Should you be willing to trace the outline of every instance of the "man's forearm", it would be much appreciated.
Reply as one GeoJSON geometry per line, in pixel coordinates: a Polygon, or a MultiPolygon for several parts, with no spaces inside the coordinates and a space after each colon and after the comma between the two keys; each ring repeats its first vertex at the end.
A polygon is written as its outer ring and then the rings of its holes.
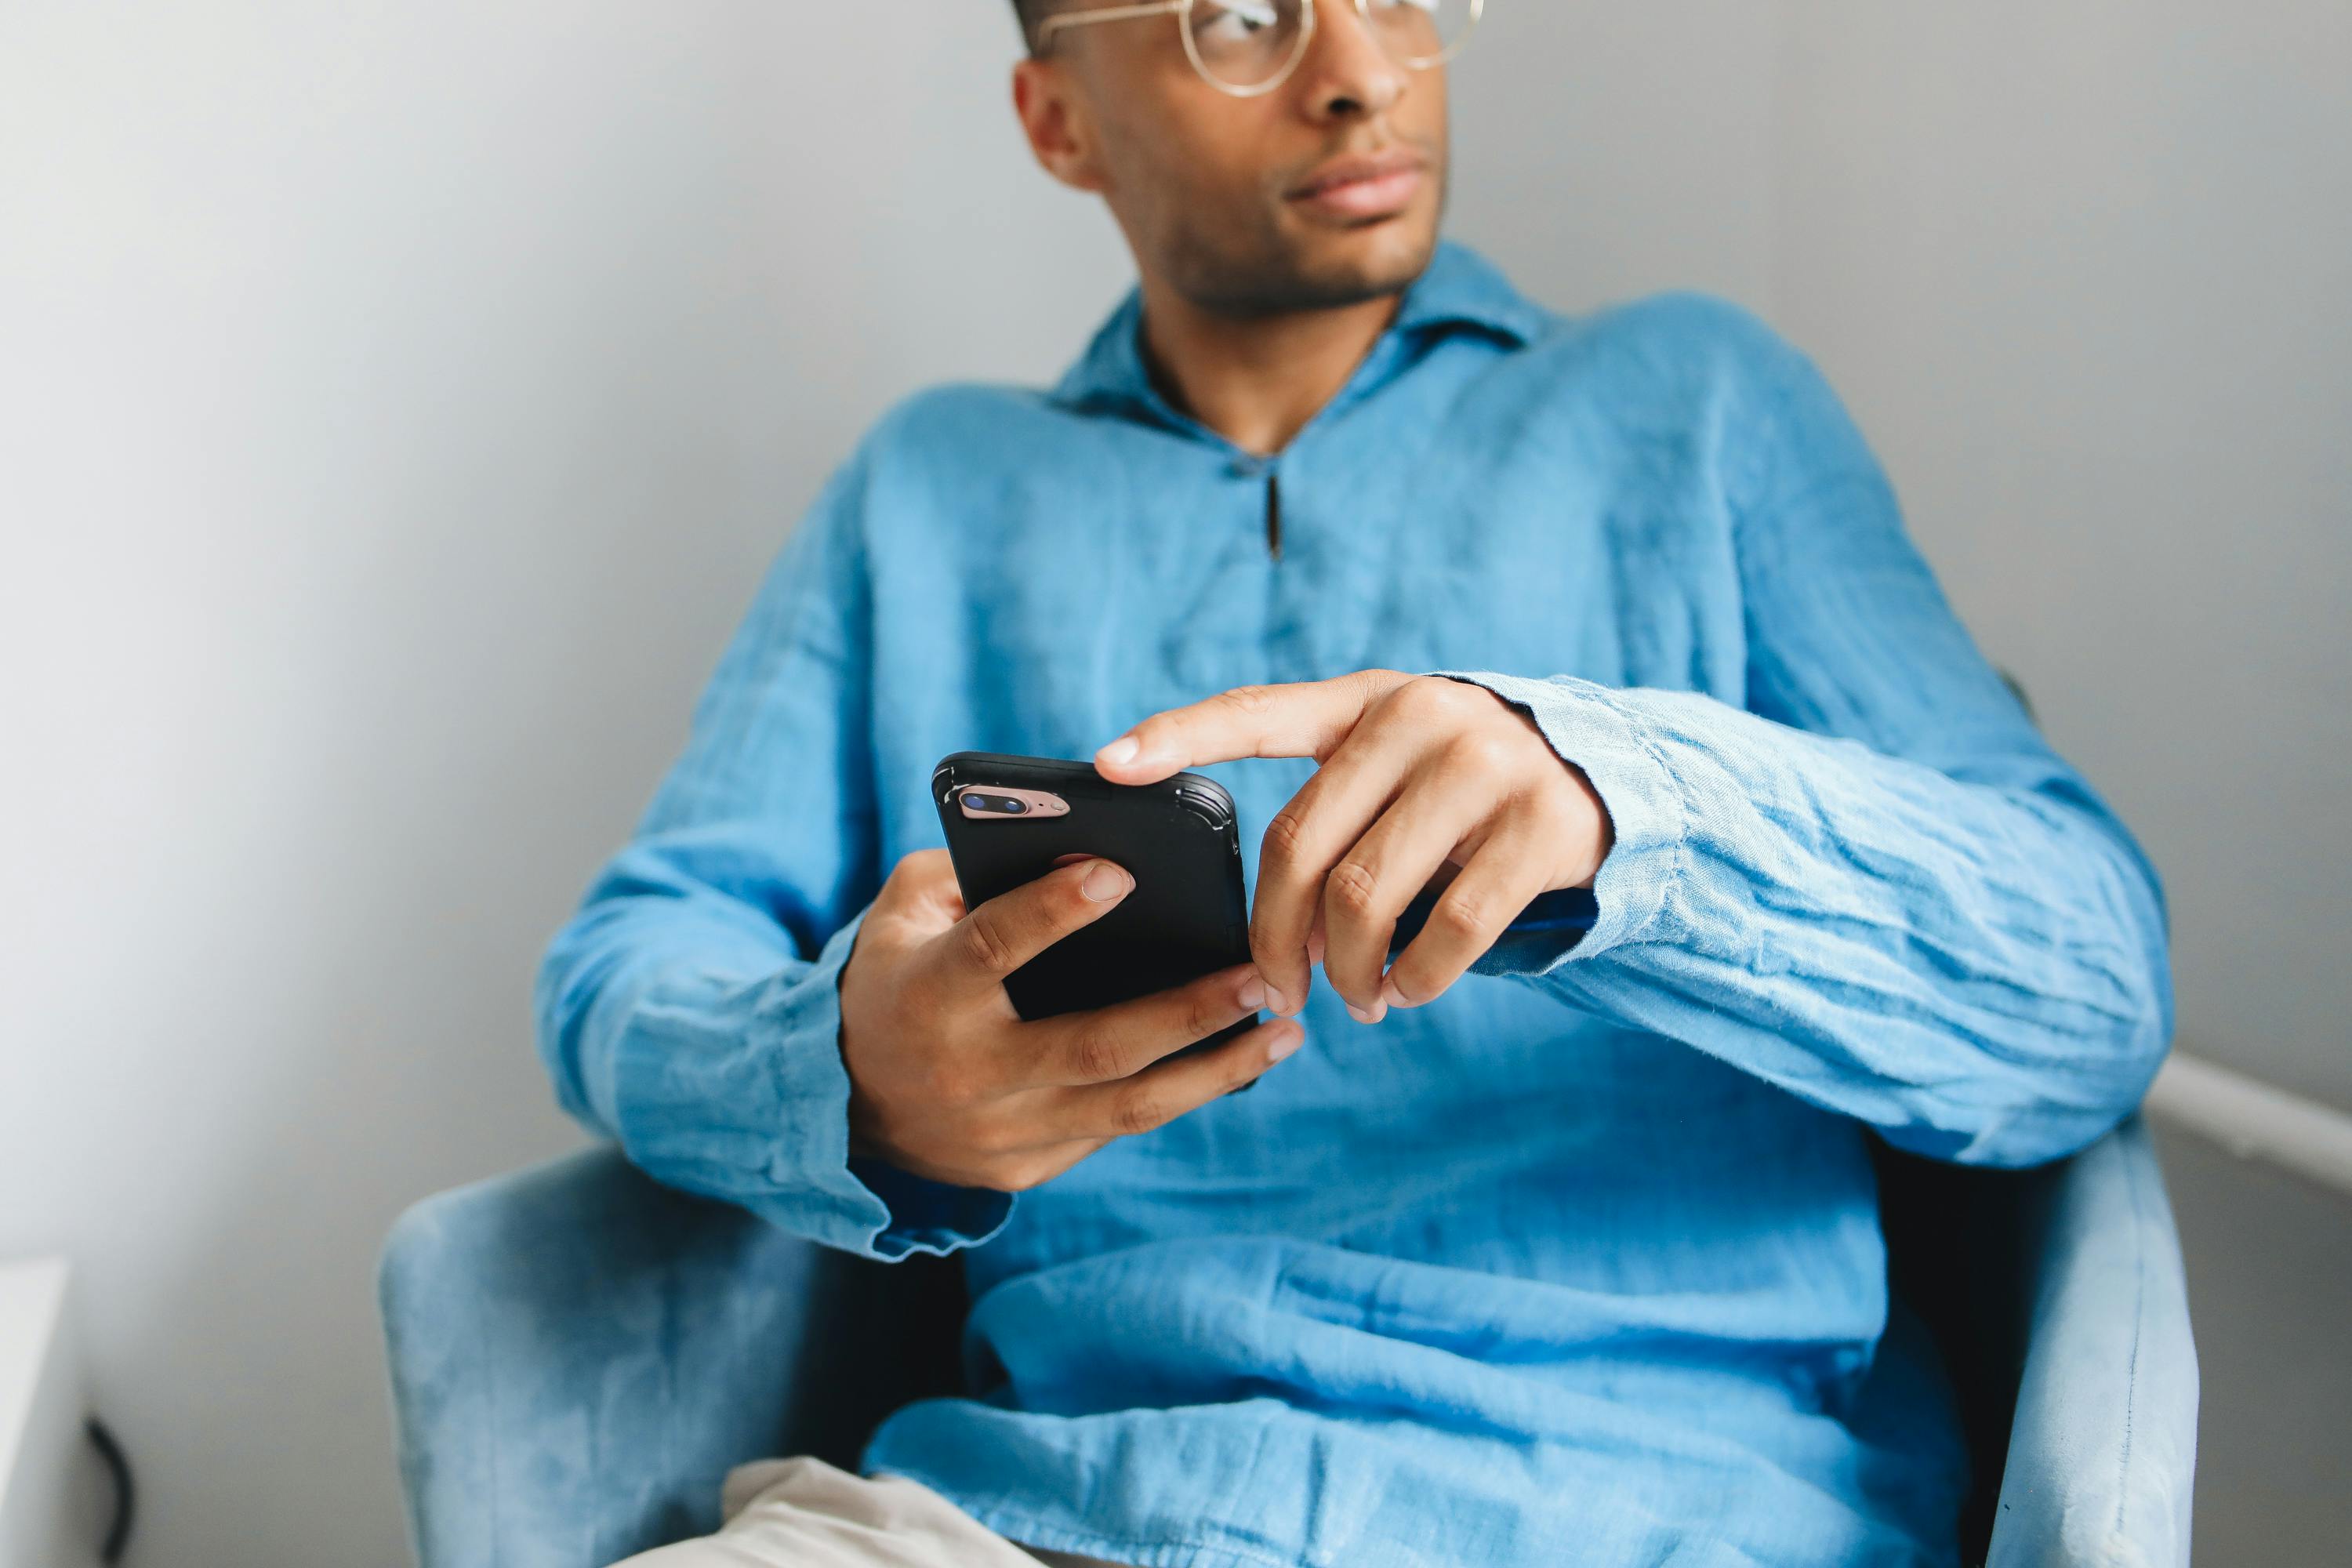
{"type": "Polygon", "coordinates": [[[1700,695],[1478,675],[1479,682],[1528,707],[1556,750],[1588,772],[1608,805],[1617,839],[1595,883],[1600,916],[1589,936],[1563,939],[1528,977],[1581,1008],[1696,1046],[1823,1106],[1871,1121],[1898,1145],[1971,1163],[2025,1164],[2063,1155],[2095,1137],[2138,1100],[2169,1039],[2171,996],[2160,893],[2145,863],[2077,777],[2044,752],[1987,759],[1983,777],[1967,779],[1780,725],[1700,695]]]}

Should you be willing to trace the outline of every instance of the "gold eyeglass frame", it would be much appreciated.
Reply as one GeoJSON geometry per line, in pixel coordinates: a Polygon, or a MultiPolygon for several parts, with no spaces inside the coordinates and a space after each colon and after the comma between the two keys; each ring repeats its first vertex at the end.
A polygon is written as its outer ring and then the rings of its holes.
{"type": "MultiPolygon", "coordinates": [[[[1034,46],[1040,57],[1046,53],[1055,34],[1066,28],[1164,15],[1175,16],[1188,58],[1198,75],[1213,89],[1237,98],[1253,98],[1275,91],[1294,74],[1306,57],[1316,31],[1318,7],[1317,0],[1301,0],[1301,26],[1290,56],[1269,79],[1244,87],[1223,81],[1211,72],[1200,55],[1198,44],[1187,22],[1196,0],[1146,0],[1140,3],[1055,14],[1038,27],[1034,46]]],[[[1410,69],[1427,69],[1447,63],[1466,47],[1483,16],[1485,0],[1469,0],[1469,16],[1460,36],[1438,54],[1396,62],[1410,69]]],[[[1370,24],[1370,0],[1354,0],[1355,8],[1366,22],[1370,24]]]]}

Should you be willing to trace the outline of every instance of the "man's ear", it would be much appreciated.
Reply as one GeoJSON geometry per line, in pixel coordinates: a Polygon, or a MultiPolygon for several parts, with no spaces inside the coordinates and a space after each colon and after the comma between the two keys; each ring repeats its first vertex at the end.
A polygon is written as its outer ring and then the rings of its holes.
{"type": "Polygon", "coordinates": [[[1017,61],[1013,73],[1013,95],[1015,110],[1036,161],[1049,174],[1071,189],[1099,194],[1105,186],[1092,121],[1067,71],[1056,60],[1031,58],[1017,61]]]}

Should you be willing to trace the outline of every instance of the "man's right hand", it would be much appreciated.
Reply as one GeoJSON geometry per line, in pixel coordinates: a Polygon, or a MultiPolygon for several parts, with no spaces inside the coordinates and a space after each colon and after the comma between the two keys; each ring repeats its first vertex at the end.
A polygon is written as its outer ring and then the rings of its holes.
{"type": "Polygon", "coordinates": [[[1019,1017],[1003,985],[1006,977],[1055,942],[1108,913],[1134,886],[1129,872],[1102,858],[1072,863],[968,911],[945,850],[921,850],[900,859],[870,907],[840,978],[841,1047],[853,1087],[850,1112],[853,1148],[915,1174],[956,1185],[1019,1191],[1046,1181],[1119,1136],[1149,1131],[1248,1081],[1296,1049],[1304,1035],[1297,1021],[1274,1019],[1213,1049],[1171,1061],[1161,1058],[1250,1015],[1264,1003],[1264,984],[1254,964],[1236,965],[1160,993],[1099,1009],[1029,1022],[1019,1017]]]}

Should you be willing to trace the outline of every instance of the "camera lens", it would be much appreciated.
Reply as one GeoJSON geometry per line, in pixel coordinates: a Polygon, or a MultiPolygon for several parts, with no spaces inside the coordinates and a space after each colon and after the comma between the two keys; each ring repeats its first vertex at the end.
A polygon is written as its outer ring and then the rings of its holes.
{"type": "Polygon", "coordinates": [[[986,794],[977,789],[966,793],[964,798],[972,808],[982,812],[1000,815],[1024,815],[1029,811],[1028,804],[1018,797],[986,794]]]}

